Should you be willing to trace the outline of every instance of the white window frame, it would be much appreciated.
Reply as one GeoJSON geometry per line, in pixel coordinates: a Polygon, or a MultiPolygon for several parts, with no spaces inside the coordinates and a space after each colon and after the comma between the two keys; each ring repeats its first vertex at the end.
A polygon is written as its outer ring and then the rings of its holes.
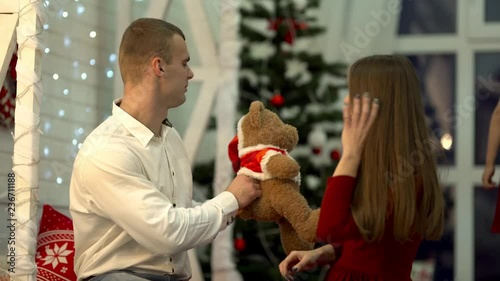
{"type": "Polygon", "coordinates": [[[469,37],[482,40],[496,40],[500,39],[500,22],[487,22],[485,16],[485,11],[486,5],[485,0],[474,0],[469,2],[469,22],[468,27],[469,37]]]}
{"type": "MultiPolygon", "coordinates": [[[[475,79],[470,79],[475,77],[475,54],[482,51],[487,52],[492,51],[500,53],[500,24],[486,23],[484,17],[485,0],[457,0],[457,22],[455,34],[432,35],[412,35],[396,36],[394,51],[399,54],[420,55],[445,54],[454,54],[456,59],[455,86],[456,91],[455,102],[455,108],[471,105],[471,101],[475,101],[475,79]]],[[[441,166],[439,168],[445,186],[450,185],[455,188],[455,199],[454,268],[454,279],[462,281],[473,281],[475,276],[474,227],[474,186],[482,186],[481,179],[484,165],[475,165],[474,157],[475,129],[475,111],[456,118],[461,118],[461,126],[455,126],[455,165],[449,167],[441,166]]],[[[478,106],[474,104],[474,109],[478,106]]]]}

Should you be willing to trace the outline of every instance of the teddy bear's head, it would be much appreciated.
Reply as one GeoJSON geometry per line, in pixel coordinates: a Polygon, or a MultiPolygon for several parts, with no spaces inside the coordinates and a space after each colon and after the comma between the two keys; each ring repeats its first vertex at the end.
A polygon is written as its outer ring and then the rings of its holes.
{"type": "Polygon", "coordinates": [[[254,101],[251,105],[248,113],[239,120],[238,127],[239,148],[242,148],[260,145],[270,145],[278,147],[287,151],[291,151],[297,144],[299,139],[297,130],[295,127],[283,123],[277,114],[265,108],[262,102],[258,101],[254,101]]]}

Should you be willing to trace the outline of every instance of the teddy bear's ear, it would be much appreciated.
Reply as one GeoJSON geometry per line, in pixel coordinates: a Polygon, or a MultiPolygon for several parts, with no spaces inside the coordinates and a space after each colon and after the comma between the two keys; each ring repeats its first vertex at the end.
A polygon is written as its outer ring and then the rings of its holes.
{"type": "Polygon", "coordinates": [[[251,103],[249,112],[246,118],[249,118],[250,124],[251,122],[252,127],[256,127],[258,128],[261,126],[262,112],[265,108],[263,103],[259,101],[255,101],[251,103]]]}

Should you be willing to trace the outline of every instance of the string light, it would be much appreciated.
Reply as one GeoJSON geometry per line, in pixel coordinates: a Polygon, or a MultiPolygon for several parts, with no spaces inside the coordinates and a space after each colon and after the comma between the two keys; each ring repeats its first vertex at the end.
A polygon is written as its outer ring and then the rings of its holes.
{"type": "Polygon", "coordinates": [[[82,14],[85,12],[85,7],[81,6],[83,5],[78,5],[77,8],[77,14],[81,15],[82,14]]]}
{"type": "Polygon", "coordinates": [[[48,30],[49,28],[49,24],[44,24],[43,27],[44,30],[48,30]]]}
{"type": "Polygon", "coordinates": [[[69,93],[69,90],[68,89],[64,89],[63,92],[63,93],[66,97],[69,93]]]}
{"type": "Polygon", "coordinates": [[[44,48],[46,49],[44,50],[47,55],[50,51],[50,48],[46,47],[48,48],[44,48]]]}
{"type": "Polygon", "coordinates": [[[44,150],[44,154],[45,156],[49,156],[49,153],[50,151],[48,147],[45,147],[44,150]]]}
{"type": "Polygon", "coordinates": [[[73,63],[73,67],[75,67],[75,68],[79,66],[79,62],[78,61],[74,61],[73,63]]]}
{"type": "Polygon", "coordinates": [[[58,184],[62,184],[63,180],[61,177],[58,177],[56,180],[56,181],[58,184]]]}
{"type": "Polygon", "coordinates": [[[58,113],[59,116],[62,117],[65,115],[65,111],[62,109],[60,109],[58,113]]]}
{"type": "Polygon", "coordinates": [[[112,78],[114,76],[114,72],[112,70],[108,70],[106,74],[108,78],[112,78]]]}
{"type": "Polygon", "coordinates": [[[44,126],[45,132],[48,132],[49,131],[51,127],[51,123],[49,122],[45,122],[44,126]]]}
{"type": "Polygon", "coordinates": [[[109,56],[109,61],[111,62],[115,62],[116,60],[116,53],[115,55],[114,53],[109,56]]]}
{"type": "Polygon", "coordinates": [[[93,65],[91,66],[95,65],[96,62],[95,59],[91,59],[90,61],[90,65],[93,65]]]}
{"type": "Polygon", "coordinates": [[[53,78],[54,80],[58,80],[59,78],[59,76],[56,72],[54,75],[53,73],[53,78]]]}
{"type": "Polygon", "coordinates": [[[45,179],[49,179],[52,175],[52,173],[50,169],[47,169],[44,174],[45,178],[45,179]]]}
{"type": "Polygon", "coordinates": [[[67,11],[63,11],[61,14],[63,18],[67,18],[68,16],[68,12],[67,11]]]}
{"type": "Polygon", "coordinates": [[[87,78],[87,74],[86,73],[82,73],[81,76],[82,80],[86,80],[87,78]]]}
{"type": "Polygon", "coordinates": [[[96,32],[95,31],[91,31],[89,34],[89,35],[91,38],[95,38],[96,36],[96,32]]]}
{"type": "Polygon", "coordinates": [[[73,139],[72,142],[72,144],[76,146],[78,142],[76,139],[73,139]]]}

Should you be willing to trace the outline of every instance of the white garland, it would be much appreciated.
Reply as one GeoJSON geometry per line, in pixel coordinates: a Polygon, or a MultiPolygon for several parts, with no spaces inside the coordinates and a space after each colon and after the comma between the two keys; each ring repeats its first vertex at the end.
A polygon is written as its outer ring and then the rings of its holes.
{"type": "Polygon", "coordinates": [[[37,269],[35,261],[37,235],[38,185],[39,142],[40,136],[39,126],[40,122],[39,112],[42,94],[42,90],[40,64],[41,58],[28,58],[27,55],[41,56],[42,45],[41,40],[42,27],[45,21],[45,15],[43,11],[43,1],[23,0],[19,3],[26,3],[19,11],[19,18],[17,30],[18,58],[16,69],[17,73],[17,91],[15,117],[15,125],[13,161],[13,171],[15,175],[15,211],[13,215],[15,226],[15,244],[8,247],[13,247],[15,254],[15,267],[11,266],[9,273],[12,280],[36,280],[37,269]]]}

